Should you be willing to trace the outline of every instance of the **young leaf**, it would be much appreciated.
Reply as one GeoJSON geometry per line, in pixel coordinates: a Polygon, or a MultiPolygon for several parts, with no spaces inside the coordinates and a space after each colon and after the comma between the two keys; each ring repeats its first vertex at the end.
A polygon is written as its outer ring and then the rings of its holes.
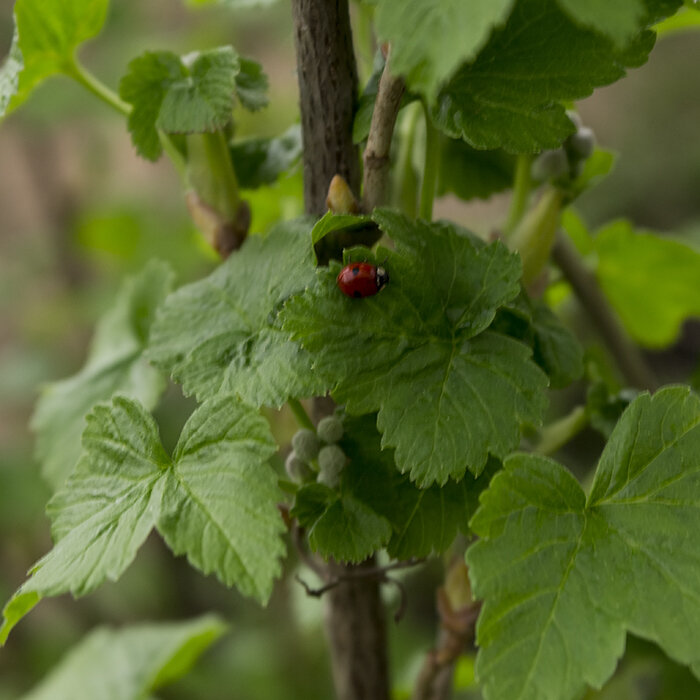
{"type": "Polygon", "coordinates": [[[313,256],[309,235],[310,225],[302,220],[279,225],[265,237],[250,236],[238,252],[205,279],[177,290],[167,298],[155,321],[149,344],[148,355],[156,365],[170,372],[187,393],[195,393],[201,400],[222,392],[234,391],[250,404],[279,406],[290,396],[311,396],[325,393],[326,385],[319,373],[311,371],[311,357],[279,327],[275,312],[288,296],[305,288],[314,278],[313,256]]]}
{"type": "Polygon", "coordinates": [[[40,684],[24,696],[22,700],[74,700],[88,697],[92,700],[132,700],[143,697],[185,675],[194,664],[199,656],[225,632],[225,625],[214,616],[204,616],[187,622],[136,625],[118,630],[99,628],[93,631],[68,653],[40,684]]]}
{"type": "Polygon", "coordinates": [[[582,376],[583,370],[583,348],[572,333],[544,303],[533,301],[523,293],[512,302],[501,309],[493,325],[493,329],[522,340],[532,347],[534,361],[549,375],[551,387],[558,388],[564,387],[582,376]]]}
{"type": "Polygon", "coordinates": [[[32,426],[36,434],[36,455],[41,462],[43,475],[55,490],[63,483],[77,463],[81,452],[80,439],[85,423],[85,416],[96,403],[110,399],[117,392],[133,397],[150,409],[154,407],[164,387],[165,383],[160,372],[148,365],[142,356],[149,334],[156,307],[162,302],[172,285],[172,273],[165,264],[154,261],[147,265],[141,273],[125,282],[116,297],[115,303],[98,324],[87,361],[82,370],[72,377],[49,384],[42,392],[33,417],[32,426]]]}
{"type": "Polygon", "coordinates": [[[302,152],[301,137],[301,129],[297,123],[285,131],[281,136],[269,139],[257,138],[237,142],[231,145],[230,150],[231,156],[239,186],[245,189],[252,189],[275,182],[283,173],[289,170],[299,161],[302,152]]]}
{"type": "Polygon", "coordinates": [[[155,523],[160,506],[161,477],[169,461],[160,443],[157,428],[151,416],[138,404],[124,397],[116,397],[111,406],[97,405],[88,416],[83,439],[85,454],[64,487],[50,501],[48,509],[53,520],[54,548],[33,567],[30,578],[18,590],[3,611],[5,620],[0,631],[0,643],[4,643],[12,627],[43,597],[70,592],[77,596],[87,594],[107,580],[116,580],[130,564],[155,523]]]}
{"type": "Polygon", "coordinates": [[[236,89],[236,94],[243,107],[250,111],[257,111],[267,106],[268,102],[267,93],[269,85],[268,79],[259,63],[251,59],[241,57],[239,60],[240,64],[240,70],[235,77],[236,89]]]}
{"type": "Polygon", "coordinates": [[[377,6],[376,27],[379,41],[391,43],[391,69],[393,73],[404,76],[410,87],[432,98],[441,86],[454,72],[461,63],[472,59],[486,42],[493,27],[505,21],[513,4],[513,0],[473,0],[469,2],[457,0],[384,0],[377,6]]]}
{"type": "Polygon", "coordinates": [[[393,530],[388,520],[366,505],[350,495],[342,495],[321,484],[314,483],[301,488],[297,494],[295,506],[291,514],[299,518],[301,524],[309,529],[309,543],[312,550],[327,558],[331,557],[344,562],[359,563],[386,544],[391,536],[393,530]]]}
{"type": "Polygon", "coordinates": [[[485,199],[512,186],[515,172],[515,157],[501,150],[476,150],[460,139],[449,139],[442,145],[437,193],[441,195],[452,192],[465,201],[475,198],[485,199]]]}
{"type": "Polygon", "coordinates": [[[342,472],[339,490],[334,491],[320,484],[309,484],[298,491],[292,513],[312,535],[318,525],[318,534],[311,542],[325,555],[340,559],[349,553],[357,555],[360,561],[378,548],[386,546],[388,553],[396,559],[424,556],[445,551],[452,543],[458,531],[468,532],[468,521],[476,509],[478,496],[498,467],[494,459],[478,479],[467,476],[459,483],[450,482],[442,487],[435,485],[421,490],[405,476],[398,473],[394,460],[394,450],[382,448],[374,414],[359,417],[345,416],[343,422],[345,433],[340,444],[350,461],[342,472]],[[374,540],[362,530],[363,519],[348,515],[354,510],[361,511],[374,526],[374,540]]]}
{"type": "Polygon", "coordinates": [[[619,44],[623,44],[641,29],[642,21],[646,14],[643,0],[616,0],[616,2],[609,2],[605,0],[558,0],[562,7],[576,22],[594,29],[608,36],[619,44]]]}
{"type": "Polygon", "coordinates": [[[84,456],[66,484],[48,504],[55,547],[33,567],[32,574],[5,607],[0,643],[4,642],[13,626],[43,597],[71,591],[75,596],[87,594],[108,579],[116,581],[129,564],[155,524],[176,554],[186,553],[192,563],[206,573],[214,572],[225,584],[238,586],[242,592],[266,602],[284,550],[279,535],[283,525],[276,506],[276,477],[267,461],[276,448],[266,423],[253,409],[241,403],[237,397],[223,395],[199,407],[186,423],[172,459],[164,453],[153,418],[142,406],[129,398],[117,396],[110,405],[97,405],[87,419],[87,426],[83,436],[84,456]]]}
{"type": "Polygon", "coordinates": [[[489,453],[502,457],[518,443],[520,422],[538,423],[543,406],[546,378],[532,361],[527,347],[503,335],[484,331],[492,321],[497,309],[519,293],[519,261],[500,242],[486,246],[452,224],[415,222],[395,213],[378,209],[373,218],[396,243],[396,251],[386,251],[390,283],[377,296],[359,300],[347,298],[335,286],[339,265],[335,263],[318,271],[316,284],[287,303],[282,313],[284,326],[313,353],[315,370],[335,380],[334,396],[354,415],[377,411],[384,446],[396,447],[396,464],[422,487],[462,478],[468,467],[476,476],[482,471],[489,453]]]}
{"type": "Polygon", "coordinates": [[[191,416],[182,432],[173,456],[173,467],[168,474],[157,528],[175,554],[186,554],[190,562],[206,574],[214,572],[225,585],[234,585],[243,593],[264,602],[268,601],[274,579],[280,574],[280,559],[285,550],[280,536],[285,528],[277,508],[277,476],[267,462],[276,449],[267,421],[229,394],[206,402],[191,416]]]}
{"type": "Polygon", "coordinates": [[[211,132],[226,126],[230,121],[236,87],[236,77],[240,70],[239,58],[232,47],[227,46],[195,54],[183,59],[169,51],[147,52],[130,62],[127,73],[120,82],[120,97],[134,107],[127,120],[133,143],[140,155],[151,160],[157,160],[162,151],[157,129],[170,133],[194,133],[211,132]]]}
{"type": "Polygon", "coordinates": [[[104,24],[109,0],[63,0],[59,3],[48,3],[43,0],[16,0],[14,8],[15,32],[9,56],[0,70],[0,119],[23,103],[34,88],[45,79],[57,73],[71,73],[74,69],[74,54],[79,45],[98,34],[104,24]]]}
{"type": "Polygon", "coordinates": [[[618,0],[611,2],[604,0],[558,0],[563,9],[577,22],[594,29],[610,38],[616,43],[621,46],[646,26],[650,26],[661,19],[673,14],[682,4],[682,0],[618,0]]]}
{"type": "Polygon", "coordinates": [[[639,343],[649,348],[660,348],[670,346],[679,335],[682,324],[686,319],[700,316],[700,253],[680,242],[635,230],[628,221],[616,221],[601,229],[594,238],[594,245],[597,256],[597,275],[604,292],[617,312],[630,335],[639,343]]]}
{"type": "Polygon", "coordinates": [[[597,87],[614,82],[624,75],[625,67],[638,66],[644,62],[654,43],[654,33],[649,31],[641,33],[627,49],[618,49],[605,37],[578,26],[565,15],[554,0],[517,0],[505,27],[497,28],[475,59],[461,68],[439,94],[433,115],[436,125],[451,137],[463,139],[478,149],[502,148],[511,153],[532,152],[557,147],[574,129],[560,101],[584,98],[597,87]],[[555,64],[557,73],[553,77],[551,68],[555,64]]]}
{"type": "Polygon", "coordinates": [[[697,676],[700,672],[700,604],[695,592],[700,584],[700,556],[696,534],[700,521],[700,400],[685,387],[672,387],[635,399],[624,413],[603,452],[588,499],[572,475],[555,461],[530,455],[516,455],[506,460],[504,470],[492,480],[470,525],[482,538],[468,550],[467,557],[475,595],[485,600],[477,628],[479,651],[476,670],[489,700],[566,699],[579,697],[586,684],[599,688],[612,673],[623,650],[626,630],[657,643],[672,658],[690,666],[697,676]]]}

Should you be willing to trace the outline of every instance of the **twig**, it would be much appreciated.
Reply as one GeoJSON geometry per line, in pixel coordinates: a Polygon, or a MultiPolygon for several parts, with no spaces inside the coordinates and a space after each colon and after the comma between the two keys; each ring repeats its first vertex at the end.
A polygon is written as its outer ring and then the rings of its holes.
{"type": "Polygon", "coordinates": [[[441,624],[437,647],[427,654],[416,683],[412,700],[446,700],[451,695],[454,664],[466,646],[474,640],[475,628],[481,605],[475,602],[455,610],[451,606],[445,588],[440,588],[437,592],[437,606],[441,624]]]}
{"type": "Polygon", "coordinates": [[[424,559],[411,559],[384,566],[379,566],[368,568],[351,570],[328,581],[329,574],[326,570],[318,571],[315,562],[303,554],[303,550],[298,547],[303,560],[323,580],[327,580],[326,584],[317,588],[311,588],[299,575],[295,575],[295,579],[304,589],[308,596],[319,598],[329,591],[343,584],[364,579],[374,579],[381,583],[391,584],[397,587],[400,596],[399,605],[394,615],[394,620],[397,624],[403,617],[407,608],[408,599],[406,590],[402,582],[387,575],[388,571],[412,567],[424,562],[424,559]]]}
{"type": "Polygon", "coordinates": [[[376,207],[386,203],[390,169],[390,148],[395,125],[405,87],[404,82],[400,77],[392,75],[389,69],[391,50],[389,50],[385,66],[380,80],[368,137],[363,157],[364,166],[363,185],[363,204],[365,211],[370,212],[376,207]]]}
{"type": "Polygon", "coordinates": [[[655,390],[658,386],[658,382],[639,349],[630,339],[614,314],[593,275],[584,267],[574,246],[564,237],[560,235],[552,251],[552,258],[572,287],[581,304],[593,322],[616,361],[624,377],[632,386],[642,389],[655,390]]]}

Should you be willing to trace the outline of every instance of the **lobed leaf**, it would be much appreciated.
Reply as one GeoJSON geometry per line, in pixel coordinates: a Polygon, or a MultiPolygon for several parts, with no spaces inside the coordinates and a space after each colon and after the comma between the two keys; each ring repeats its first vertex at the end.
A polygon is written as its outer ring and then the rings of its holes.
{"type": "Polygon", "coordinates": [[[157,366],[169,372],[188,394],[195,393],[200,400],[220,392],[237,393],[250,404],[280,406],[291,396],[311,396],[325,393],[327,386],[322,376],[311,371],[311,357],[280,328],[275,312],[290,295],[304,289],[314,278],[313,255],[309,237],[310,225],[301,220],[278,225],[266,237],[250,236],[239,251],[205,279],[184,287],[169,296],[161,308],[154,324],[147,355],[157,366]]]}
{"type": "Polygon", "coordinates": [[[74,70],[74,54],[79,46],[99,33],[104,23],[108,7],[108,0],[63,0],[59,3],[42,0],[16,0],[14,7],[15,30],[9,56],[0,70],[0,118],[10,113],[24,102],[35,87],[49,77],[58,73],[71,74],[74,70]]]}
{"type": "Polygon", "coordinates": [[[597,276],[604,292],[619,315],[626,329],[635,340],[646,347],[659,348],[670,346],[678,337],[683,323],[686,319],[700,317],[700,253],[678,241],[645,232],[636,231],[628,221],[616,221],[599,230],[594,239],[594,247],[597,254],[597,276]]]}
{"type": "Polygon", "coordinates": [[[484,494],[471,526],[481,538],[466,554],[475,595],[485,601],[476,631],[480,648],[476,669],[488,700],[564,700],[579,697],[586,684],[599,688],[613,672],[618,658],[623,654],[626,630],[660,645],[668,655],[700,674],[700,604],[695,592],[700,584],[700,556],[695,535],[700,502],[700,399],[684,387],[674,387],[635,399],[623,415],[604,449],[588,499],[572,475],[554,461],[530,455],[511,456],[484,494]]]}
{"type": "Polygon", "coordinates": [[[94,630],[75,647],[71,649],[41,683],[24,696],[22,700],[79,700],[86,698],[93,700],[130,700],[143,697],[183,676],[194,664],[199,656],[225,632],[225,625],[212,615],[184,622],[136,625],[118,630],[103,627],[94,630]]]}
{"type": "Polygon", "coordinates": [[[463,139],[479,150],[501,148],[512,153],[535,152],[548,148],[556,148],[574,129],[560,101],[579,99],[589,95],[594,88],[614,82],[625,75],[625,68],[643,64],[654,43],[654,32],[644,31],[621,50],[605,37],[579,26],[563,13],[555,0],[517,0],[505,26],[494,30],[488,42],[474,60],[462,66],[439,93],[433,112],[433,118],[437,126],[451,137],[463,139]]]}
{"type": "Polygon", "coordinates": [[[469,2],[457,0],[381,0],[376,11],[376,30],[380,42],[391,42],[391,68],[393,73],[404,76],[408,85],[432,99],[442,85],[462,63],[472,59],[486,42],[493,27],[506,20],[513,4],[513,0],[473,0],[469,2]]]}
{"type": "Polygon", "coordinates": [[[127,122],[137,153],[150,160],[157,160],[162,151],[158,129],[171,133],[196,133],[211,132],[224,127],[230,122],[236,88],[236,78],[240,70],[239,58],[232,47],[226,46],[198,53],[182,58],[169,51],[147,52],[131,61],[126,74],[120,82],[120,97],[133,106],[127,122]]]}
{"type": "Polygon", "coordinates": [[[51,500],[47,509],[53,523],[54,548],[33,567],[30,578],[22,585],[5,607],[0,642],[4,642],[13,626],[43,597],[71,591],[76,597],[89,593],[105,581],[118,579],[155,525],[176,554],[186,554],[193,565],[263,602],[268,599],[274,578],[279,572],[279,558],[284,549],[279,536],[284,527],[277,509],[276,476],[267,461],[275,449],[267,424],[255,411],[232,396],[221,396],[200,406],[186,423],[172,459],[165,455],[154,420],[141,405],[128,397],[116,397],[111,404],[97,405],[89,415],[83,436],[84,456],[66,484],[51,500]]]}
{"type": "Polygon", "coordinates": [[[253,189],[275,182],[281,175],[295,166],[300,160],[302,151],[300,126],[296,124],[285,131],[281,136],[268,139],[261,138],[249,139],[232,144],[230,148],[231,157],[239,187],[246,189],[253,189]]]}
{"type": "Polygon", "coordinates": [[[36,435],[36,456],[41,461],[42,474],[55,490],[62,485],[77,463],[81,453],[80,436],[85,426],[85,416],[97,402],[108,400],[117,392],[133,397],[150,409],[154,407],[165,385],[161,373],[146,363],[143,356],[156,308],[163,300],[172,287],[172,272],[165,264],[155,261],[150,263],[136,276],[125,281],[118,293],[112,307],[99,322],[85,366],[75,376],[46,385],[37,404],[31,425],[36,435]]]}
{"type": "Polygon", "coordinates": [[[267,106],[268,102],[267,92],[269,87],[269,82],[267,76],[259,63],[251,59],[241,57],[239,60],[240,69],[235,77],[236,95],[243,107],[249,111],[257,111],[267,106]]]}
{"type": "Polygon", "coordinates": [[[312,353],[316,372],[335,379],[334,396],[352,414],[377,412],[384,447],[396,447],[396,464],[422,487],[462,478],[467,468],[478,476],[490,452],[501,457],[519,442],[519,422],[538,423],[543,406],[546,381],[524,345],[503,335],[484,331],[493,320],[497,309],[519,293],[519,261],[500,242],[487,246],[451,224],[413,222],[399,214],[379,209],[373,218],[396,243],[396,251],[386,251],[386,264],[391,281],[377,296],[358,300],[343,296],[334,285],[339,266],[336,262],[318,272],[315,285],[286,304],[282,314],[284,326],[312,353]]]}
{"type": "Polygon", "coordinates": [[[53,549],[35,564],[31,571],[31,576],[14,595],[3,611],[5,620],[0,630],[0,642],[4,642],[13,626],[43,597],[70,592],[77,596],[87,594],[107,580],[116,580],[130,564],[156,522],[161,500],[161,477],[168,460],[161,447],[154,421],[140,405],[124,397],[116,397],[111,407],[98,404],[88,416],[84,439],[86,453],[65,486],[50,501],[48,510],[54,521],[53,530],[56,543],[53,549]]]}
{"type": "Polygon", "coordinates": [[[232,396],[222,396],[204,404],[187,422],[173,455],[174,465],[166,480],[158,528],[174,554],[186,554],[192,564],[206,574],[214,572],[226,586],[235,586],[244,594],[266,602],[270,595],[273,582],[280,572],[279,559],[285,552],[280,536],[285,528],[277,508],[277,477],[267,461],[277,449],[267,422],[232,396]]]}

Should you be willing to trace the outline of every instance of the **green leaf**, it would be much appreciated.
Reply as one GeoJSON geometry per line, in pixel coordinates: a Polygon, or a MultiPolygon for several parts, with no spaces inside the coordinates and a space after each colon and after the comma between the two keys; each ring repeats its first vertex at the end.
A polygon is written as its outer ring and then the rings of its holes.
{"type": "Polygon", "coordinates": [[[129,62],[128,71],[120,83],[120,97],[134,107],[127,120],[133,143],[140,155],[151,160],[157,160],[162,151],[158,129],[171,133],[196,133],[211,132],[224,127],[230,122],[236,88],[236,78],[240,68],[239,59],[232,47],[227,46],[190,55],[182,59],[171,51],[147,52],[129,62]]]}
{"type": "Polygon", "coordinates": [[[472,59],[486,42],[493,27],[505,21],[513,4],[513,0],[474,0],[467,2],[460,0],[381,0],[376,11],[376,30],[380,42],[391,42],[391,68],[393,73],[404,76],[408,86],[432,98],[441,86],[454,72],[461,63],[472,59]]]}
{"type": "Polygon", "coordinates": [[[452,224],[415,222],[387,210],[377,210],[373,218],[396,243],[396,251],[385,251],[390,282],[377,296],[358,300],[341,295],[334,282],[340,267],[337,262],[318,271],[316,283],[303,294],[288,301],[282,313],[284,326],[313,354],[315,371],[335,379],[334,397],[353,415],[379,411],[378,422],[385,447],[396,447],[396,464],[422,487],[463,477],[467,467],[476,475],[483,469],[489,452],[501,457],[518,444],[520,422],[538,423],[543,408],[545,377],[530,359],[530,351],[522,344],[500,334],[484,331],[494,318],[497,309],[519,293],[519,260],[499,242],[487,246],[452,224]]]}
{"type": "Polygon", "coordinates": [[[199,656],[225,632],[225,625],[214,616],[204,616],[195,620],[183,622],[136,625],[118,630],[99,628],[93,631],[63,657],[61,661],[37,687],[23,696],[24,700],[134,700],[176,680],[187,673],[199,656]]]}
{"type": "Polygon", "coordinates": [[[477,674],[490,700],[569,700],[580,696],[586,684],[598,689],[613,672],[628,630],[659,645],[669,656],[700,673],[700,605],[696,592],[700,583],[700,560],[696,532],[700,522],[700,399],[684,387],[674,387],[637,398],[624,413],[603,452],[588,499],[574,477],[555,461],[529,455],[511,456],[484,494],[471,526],[481,538],[466,554],[475,595],[485,601],[477,627],[477,674]]]}
{"type": "Polygon", "coordinates": [[[170,372],[174,380],[182,384],[185,391],[203,399],[221,392],[235,392],[250,404],[279,406],[290,397],[323,395],[328,387],[322,377],[311,369],[311,357],[280,328],[275,312],[289,296],[305,288],[314,278],[313,256],[309,233],[311,226],[303,220],[278,225],[266,237],[250,236],[239,251],[205,279],[182,288],[169,296],[157,316],[149,344],[148,355],[156,365],[170,372]]]}
{"type": "Polygon", "coordinates": [[[314,226],[311,234],[312,242],[314,245],[331,233],[336,231],[355,230],[359,230],[374,225],[370,216],[355,215],[349,214],[335,214],[329,210],[314,226]]]}
{"type": "Polygon", "coordinates": [[[630,334],[638,343],[650,348],[661,348],[669,346],[678,338],[683,322],[687,319],[700,317],[700,253],[680,242],[652,234],[635,231],[628,221],[616,221],[599,231],[593,240],[597,257],[597,276],[603,290],[630,334]]]}
{"type": "Polygon", "coordinates": [[[57,73],[71,74],[75,68],[75,52],[79,45],[98,34],[104,24],[109,0],[63,0],[59,3],[48,3],[44,0],[16,0],[14,8],[15,32],[9,56],[0,70],[0,118],[8,114],[24,102],[34,88],[45,79],[57,73]]]}
{"type": "Polygon", "coordinates": [[[644,62],[654,43],[654,32],[644,31],[624,50],[616,48],[607,38],[576,25],[560,9],[555,0],[518,0],[505,26],[494,31],[489,41],[472,62],[461,67],[439,95],[432,115],[436,125],[451,137],[463,139],[479,150],[502,148],[511,153],[535,152],[548,148],[556,148],[574,129],[561,104],[561,100],[575,100],[590,95],[594,88],[614,82],[625,75],[625,67],[638,66],[644,62]]]}
{"type": "Polygon", "coordinates": [[[175,554],[186,554],[190,562],[206,574],[214,572],[225,585],[234,585],[243,593],[264,602],[268,601],[274,579],[280,574],[280,559],[285,550],[280,536],[285,529],[277,508],[277,475],[266,462],[277,449],[266,420],[232,396],[222,396],[205,403],[194,413],[185,426],[173,456],[174,466],[167,477],[158,529],[175,554]]]}
{"type": "Polygon", "coordinates": [[[295,124],[285,131],[281,136],[268,139],[261,138],[249,139],[232,144],[230,148],[231,158],[239,186],[245,189],[254,189],[274,182],[285,172],[289,170],[299,162],[302,153],[301,132],[299,125],[295,124]]]}
{"type": "Polygon", "coordinates": [[[172,285],[172,273],[165,264],[153,261],[138,275],[127,280],[117,294],[114,304],[98,324],[87,361],[82,370],[72,377],[49,384],[43,391],[33,416],[32,427],[36,434],[36,454],[42,465],[42,474],[55,490],[62,484],[76,465],[81,453],[80,439],[85,423],[85,416],[96,403],[110,399],[117,392],[133,397],[150,409],[155,406],[165,384],[160,372],[148,365],[142,356],[149,334],[156,307],[162,302],[172,285]]]}
{"type": "MultiPolygon", "coordinates": [[[[332,557],[343,562],[359,563],[386,544],[392,533],[391,525],[388,521],[366,505],[351,496],[335,494],[318,514],[310,528],[308,535],[311,548],[326,558],[332,557]]],[[[303,487],[297,495],[303,504],[306,497],[305,490],[309,487],[303,487]]]]}
{"type": "Polygon", "coordinates": [[[239,60],[240,64],[240,69],[235,78],[236,94],[243,107],[250,111],[257,111],[267,106],[268,104],[267,92],[269,87],[269,82],[267,77],[259,63],[251,59],[241,57],[239,60]]]}
{"type": "Polygon", "coordinates": [[[643,0],[618,0],[611,2],[604,0],[558,0],[562,8],[578,23],[596,30],[608,36],[618,44],[623,44],[642,28],[642,22],[646,14],[643,0]]]}
{"type": "Polygon", "coordinates": [[[89,593],[107,580],[116,580],[130,564],[155,523],[160,506],[161,476],[169,461],[160,444],[157,428],[151,416],[137,404],[125,397],[116,397],[111,406],[97,405],[88,416],[83,439],[85,455],[63,488],[49,502],[48,511],[53,521],[54,548],[33,566],[30,577],[15,594],[3,611],[5,620],[0,632],[0,643],[4,643],[12,627],[43,597],[70,592],[77,596],[89,593]]]}
{"type": "Polygon", "coordinates": [[[396,559],[427,556],[447,550],[460,530],[467,534],[469,519],[476,509],[478,496],[498,467],[494,459],[476,481],[469,475],[459,483],[449,482],[443,487],[435,485],[422,490],[396,470],[393,450],[382,448],[374,414],[359,417],[345,416],[343,420],[345,432],[340,445],[350,461],[342,472],[339,493],[319,484],[310,484],[299,490],[292,514],[298,518],[302,526],[312,530],[323,516],[323,522],[319,525],[326,554],[337,558],[346,553],[351,539],[355,547],[364,538],[369,549],[361,550],[362,558],[385,545],[389,554],[396,559]],[[356,507],[357,502],[389,524],[391,529],[387,531],[381,521],[376,521],[376,540],[371,542],[364,531],[349,531],[354,526],[362,525],[362,520],[348,518],[346,502],[356,507]],[[333,510],[329,507],[342,499],[341,505],[333,510]]]}
{"type": "Polygon", "coordinates": [[[493,325],[493,329],[522,340],[532,347],[534,361],[549,375],[551,387],[563,388],[583,375],[583,348],[576,338],[545,303],[532,300],[523,293],[512,302],[501,309],[493,325]]]}
{"type": "Polygon", "coordinates": [[[466,201],[475,198],[486,199],[496,193],[512,187],[515,173],[515,160],[513,156],[501,150],[476,150],[460,139],[446,139],[441,148],[441,154],[438,184],[438,196],[451,192],[466,201]]]}
{"type": "Polygon", "coordinates": [[[89,415],[83,436],[84,456],[66,484],[48,503],[55,547],[33,567],[31,576],[5,607],[0,643],[4,642],[13,626],[43,597],[71,591],[76,597],[90,592],[107,580],[117,580],[129,564],[155,524],[176,554],[186,554],[192,564],[206,573],[214,572],[225,585],[235,585],[244,593],[266,602],[284,550],[279,534],[285,529],[277,508],[276,475],[267,461],[276,448],[265,420],[234,396],[224,395],[201,405],[187,421],[171,461],[164,451],[153,419],[141,405],[126,397],[116,397],[110,405],[97,405],[89,415]]]}

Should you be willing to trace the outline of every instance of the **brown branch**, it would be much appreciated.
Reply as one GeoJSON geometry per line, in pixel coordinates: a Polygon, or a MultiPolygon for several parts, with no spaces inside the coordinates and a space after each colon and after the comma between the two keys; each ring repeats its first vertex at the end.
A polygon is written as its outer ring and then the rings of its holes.
{"type": "Polygon", "coordinates": [[[417,680],[411,700],[447,700],[451,695],[455,663],[465,648],[474,641],[476,621],[480,610],[480,604],[474,602],[454,610],[450,602],[444,587],[437,590],[437,607],[441,622],[437,646],[427,654],[417,680]]]}
{"type": "MultiPolygon", "coordinates": [[[[292,0],[292,12],[294,20],[303,144],[305,210],[309,214],[318,216],[324,213],[329,184],[336,174],[341,175],[354,193],[359,190],[359,153],[352,141],[352,127],[357,94],[357,73],[352,44],[348,0],[292,0]]],[[[337,700],[388,700],[390,696],[385,615],[381,600],[379,582],[372,577],[356,579],[334,588],[325,596],[326,628],[337,700]]],[[[343,248],[328,235],[318,244],[317,253],[320,261],[339,256],[343,248]]],[[[327,568],[329,579],[375,564],[371,559],[355,567],[329,563],[327,568]]],[[[330,410],[323,399],[315,399],[314,414],[330,410]]]]}
{"type": "Polygon", "coordinates": [[[642,389],[655,390],[658,386],[658,382],[640,350],[630,339],[609,305],[594,276],[583,265],[577,251],[566,237],[559,235],[552,251],[552,258],[572,287],[575,294],[609,349],[625,379],[633,386],[642,389]]]}
{"type": "Polygon", "coordinates": [[[386,195],[388,187],[390,167],[390,149],[395,125],[405,87],[404,82],[400,77],[392,75],[389,69],[391,52],[389,49],[386,62],[379,84],[368,137],[363,157],[364,164],[363,191],[363,207],[369,214],[375,207],[386,203],[386,195]]]}
{"type": "Polygon", "coordinates": [[[325,211],[325,202],[329,184],[334,175],[339,174],[346,180],[352,191],[357,192],[359,188],[359,153],[352,141],[352,128],[357,96],[358,78],[353,50],[348,5],[348,0],[292,0],[292,11],[294,21],[303,141],[304,189],[305,208],[307,213],[321,216],[325,211]]]}

